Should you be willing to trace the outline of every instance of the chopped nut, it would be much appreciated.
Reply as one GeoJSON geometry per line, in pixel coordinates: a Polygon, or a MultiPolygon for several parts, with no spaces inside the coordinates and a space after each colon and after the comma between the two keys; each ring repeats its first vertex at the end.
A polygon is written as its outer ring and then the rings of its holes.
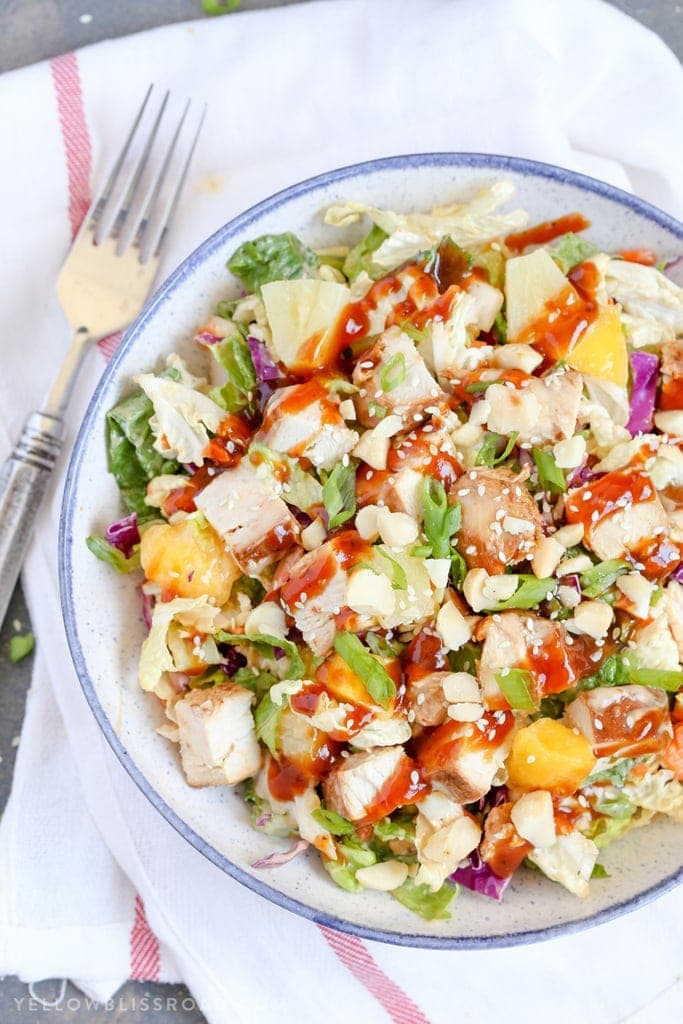
{"type": "Polygon", "coordinates": [[[327,534],[321,518],[317,518],[310,524],[301,531],[301,541],[303,546],[306,551],[310,551],[315,549],[321,545],[325,541],[327,534]]]}
{"type": "MultiPolygon", "coordinates": [[[[576,608],[574,612],[573,631],[587,635],[597,639],[604,638],[607,634],[614,618],[614,614],[610,605],[603,601],[583,601],[576,608]]],[[[567,622],[568,628],[572,628],[572,624],[567,622]]]]}
{"type": "Polygon", "coordinates": [[[537,544],[531,560],[532,571],[539,579],[546,578],[552,575],[566,553],[564,546],[556,540],[555,536],[550,537],[543,537],[537,544]]]}
{"type": "Polygon", "coordinates": [[[439,611],[436,621],[436,629],[444,645],[451,650],[457,650],[471,639],[471,628],[467,621],[452,601],[448,601],[439,611]]]}

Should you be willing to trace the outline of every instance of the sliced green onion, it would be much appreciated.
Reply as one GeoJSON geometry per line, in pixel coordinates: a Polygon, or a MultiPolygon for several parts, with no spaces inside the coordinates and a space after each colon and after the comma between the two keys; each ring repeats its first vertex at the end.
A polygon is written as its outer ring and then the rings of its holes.
{"type": "Polygon", "coordinates": [[[495,676],[498,685],[512,709],[519,710],[532,711],[536,709],[536,703],[533,696],[533,677],[529,671],[516,668],[498,670],[495,676]]]}
{"type": "Polygon", "coordinates": [[[402,384],[405,380],[407,376],[407,364],[405,355],[401,352],[393,354],[383,367],[380,373],[379,379],[381,391],[390,392],[402,384]]]}

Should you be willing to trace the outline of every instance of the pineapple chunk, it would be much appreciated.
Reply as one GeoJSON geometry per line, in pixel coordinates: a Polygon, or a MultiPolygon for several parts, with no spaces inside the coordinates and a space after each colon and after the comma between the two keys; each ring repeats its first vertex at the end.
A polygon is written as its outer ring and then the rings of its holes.
{"type": "Polygon", "coordinates": [[[567,279],[545,249],[540,248],[529,254],[509,259],[506,264],[505,275],[506,310],[509,341],[514,341],[526,327],[544,315],[547,302],[555,298],[570,286],[567,279]]]}
{"type": "Polygon", "coordinates": [[[272,335],[272,348],[277,359],[287,367],[299,371],[314,370],[326,364],[325,345],[343,307],[349,302],[350,292],[347,286],[337,282],[312,279],[297,279],[271,282],[262,286],[262,295],[272,335]]]}
{"type": "Polygon", "coordinates": [[[232,585],[241,574],[239,568],[219,537],[203,517],[192,516],[172,524],[153,524],[142,533],[140,549],[141,564],[147,579],[159,584],[165,592],[175,597],[193,598],[205,595],[212,598],[219,607],[229,600],[232,585]]]}
{"type": "Polygon", "coordinates": [[[514,737],[511,752],[507,762],[509,783],[512,788],[525,791],[549,790],[561,795],[574,793],[595,765],[595,760],[590,743],[582,735],[578,735],[570,728],[552,719],[543,718],[520,730],[514,737]]]}
{"type": "Polygon", "coordinates": [[[579,341],[566,358],[568,365],[578,371],[596,378],[608,381],[625,388],[628,380],[628,358],[625,338],[621,328],[620,307],[616,305],[609,305],[602,308],[596,320],[591,323],[579,341]]]}

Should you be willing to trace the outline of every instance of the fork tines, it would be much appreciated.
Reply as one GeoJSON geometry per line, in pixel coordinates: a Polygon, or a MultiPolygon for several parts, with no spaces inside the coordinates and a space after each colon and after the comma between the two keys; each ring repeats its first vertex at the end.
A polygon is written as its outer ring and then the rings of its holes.
{"type": "Polygon", "coordinates": [[[120,256],[131,246],[136,250],[141,263],[158,256],[179,201],[206,112],[206,105],[194,116],[188,99],[179,114],[166,116],[172,105],[168,91],[158,100],[155,87],[150,85],[102,192],[92,205],[86,223],[95,243],[100,245],[110,237],[116,242],[116,251],[120,256]]]}

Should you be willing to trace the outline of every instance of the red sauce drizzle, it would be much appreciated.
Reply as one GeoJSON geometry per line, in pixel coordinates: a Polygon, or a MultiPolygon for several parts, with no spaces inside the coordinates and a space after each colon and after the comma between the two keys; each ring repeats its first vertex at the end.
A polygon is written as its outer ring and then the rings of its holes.
{"type": "Polygon", "coordinates": [[[663,411],[677,411],[683,409],[683,377],[673,378],[663,381],[659,402],[659,408],[663,411]]]}
{"type": "Polygon", "coordinates": [[[401,656],[406,677],[408,683],[415,682],[434,671],[446,671],[448,667],[447,653],[439,637],[421,630],[412,640],[401,656]]]}
{"type": "Polygon", "coordinates": [[[316,731],[316,737],[322,737],[322,743],[317,739],[309,761],[300,761],[284,757],[277,759],[271,758],[268,770],[268,786],[271,793],[278,801],[286,802],[306,791],[310,785],[316,784],[327,775],[339,756],[339,745],[325,738],[323,734],[316,731]]]}
{"type": "Polygon", "coordinates": [[[479,721],[485,727],[480,729],[478,724],[469,723],[465,725],[452,721],[447,722],[433,730],[418,746],[418,760],[427,777],[436,774],[448,766],[462,751],[492,751],[499,747],[514,725],[514,717],[511,712],[499,710],[494,712],[486,711],[479,721]]]}
{"type": "Polygon", "coordinates": [[[553,220],[546,221],[520,232],[510,234],[505,238],[505,242],[509,249],[515,252],[520,252],[532,245],[543,245],[568,232],[577,233],[587,229],[591,223],[584,215],[574,212],[553,220]]]}
{"type": "Polygon", "coordinates": [[[582,522],[587,532],[598,523],[603,521],[630,504],[655,500],[656,495],[654,487],[647,473],[639,470],[626,469],[608,473],[599,479],[590,482],[568,495],[565,501],[565,513],[568,523],[582,522]]]}
{"type": "Polygon", "coordinates": [[[512,802],[506,802],[490,809],[485,821],[483,838],[480,849],[482,859],[499,878],[509,878],[533,848],[532,844],[522,838],[512,823],[511,818],[512,802]]]}
{"type": "Polygon", "coordinates": [[[419,308],[438,294],[437,283],[419,266],[408,266],[375,282],[363,298],[344,307],[333,329],[323,334],[317,334],[307,340],[300,353],[299,367],[304,371],[323,366],[329,367],[341,365],[344,350],[350,349],[357,355],[361,349],[358,344],[370,333],[370,315],[384,301],[401,292],[407,281],[412,279],[405,298],[388,318],[388,325],[410,317],[419,308]]]}
{"type": "Polygon", "coordinates": [[[429,789],[428,783],[420,776],[418,767],[411,758],[404,756],[401,760],[396,772],[382,787],[373,801],[366,809],[366,816],[357,824],[362,825],[371,824],[390,814],[399,807],[416,802],[426,795],[429,789]],[[418,771],[418,782],[413,781],[413,774],[418,771]]]}
{"type": "Polygon", "coordinates": [[[618,254],[623,260],[648,266],[655,266],[658,261],[657,255],[653,250],[646,248],[640,248],[631,250],[623,250],[618,254]]]}

